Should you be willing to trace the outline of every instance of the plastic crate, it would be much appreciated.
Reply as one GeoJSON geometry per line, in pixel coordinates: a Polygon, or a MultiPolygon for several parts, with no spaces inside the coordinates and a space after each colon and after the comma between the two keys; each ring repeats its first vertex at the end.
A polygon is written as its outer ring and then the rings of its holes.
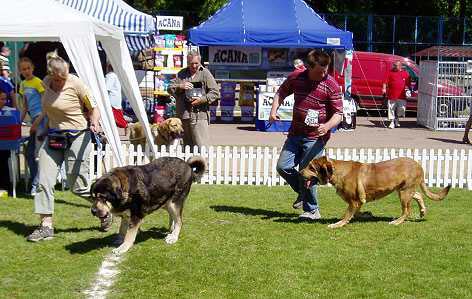
{"type": "Polygon", "coordinates": [[[14,125],[18,125],[21,124],[20,117],[20,111],[16,110],[0,110],[0,126],[14,125]]]}
{"type": "Polygon", "coordinates": [[[18,150],[21,144],[22,140],[23,139],[19,139],[17,140],[0,140],[0,150],[18,150]]]}
{"type": "Polygon", "coordinates": [[[0,140],[16,140],[21,138],[21,125],[17,124],[13,124],[15,125],[0,125],[0,140]]]}

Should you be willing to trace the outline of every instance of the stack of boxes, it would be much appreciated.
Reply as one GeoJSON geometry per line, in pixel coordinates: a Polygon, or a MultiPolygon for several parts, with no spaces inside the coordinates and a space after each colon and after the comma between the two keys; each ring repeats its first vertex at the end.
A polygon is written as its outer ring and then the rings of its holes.
{"type": "Polygon", "coordinates": [[[0,110],[0,150],[9,150],[16,149],[19,147],[21,140],[21,128],[20,111],[16,110],[0,110]]]}

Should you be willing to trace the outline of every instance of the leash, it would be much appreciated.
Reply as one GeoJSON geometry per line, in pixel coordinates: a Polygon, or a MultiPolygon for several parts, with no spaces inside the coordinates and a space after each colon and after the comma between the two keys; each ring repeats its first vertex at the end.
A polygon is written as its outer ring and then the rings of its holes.
{"type": "Polygon", "coordinates": [[[106,173],[108,172],[106,167],[104,159],[103,160],[104,154],[103,149],[103,145],[100,139],[99,133],[97,133],[91,132],[92,138],[94,138],[95,143],[97,147],[97,160],[101,160],[102,161],[102,165],[106,173]]]}

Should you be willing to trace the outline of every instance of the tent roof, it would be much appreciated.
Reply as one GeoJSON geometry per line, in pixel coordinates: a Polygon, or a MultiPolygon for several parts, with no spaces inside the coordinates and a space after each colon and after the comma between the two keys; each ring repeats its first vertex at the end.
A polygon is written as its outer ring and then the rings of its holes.
{"type": "Polygon", "coordinates": [[[189,30],[189,40],[193,43],[199,45],[241,45],[246,46],[299,48],[308,47],[324,47],[352,49],[352,33],[338,29],[328,24],[302,0],[262,0],[254,1],[230,0],[228,3],[202,24],[189,30]]]}
{"type": "Polygon", "coordinates": [[[133,8],[121,0],[55,0],[61,3],[102,21],[121,28],[124,32],[126,41],[130,50],[134,52],[149,48],[153,45],[153,36],[156,32],[155,18],[152,16],[141,12],[133,8]]]}
{"type": "MultiPolygon", "coordinates": [[[[97,40],[101,41],[104,49],[110,61],[122,84],[124,91],[138,118],[143,125],[148,142],[152,144],[153,140],[137,81],[133,69],[131,58],[125,43],[122,29],[100,21],[59,3],[54,0],[9,0],[2,4],[2,9],[8,13],[3,14],[0,20],[0,40],[11,41],[61,41],[73,65],[79,76],[89,88],[96,101],[101,117],[101,124],[117,161],[120,166],[124,163],[123,158],[120,137],[114,120],[97,49],[97,40]]],[[[152,147],[153,154],[157,155],[156,148],[152,147]]]]}
{"type": "Polygon", "coordinates": [[[69,35],[88,34],[92,31],[98,37],[112,37],[120,40],[122,34],[118,28],[79,13],[73,9],[56,2],[48,0],[32,0],[18,1],[9,1],[2,6],[3,10],[9,12],[2,14],[0,25],[0,37],[5,40],[54,41],[58,41],[60,35],[69,35]]]}
{"type": "Polygon", "coordinates": [[[412,56],[418,56],[418,57],[422,56],[441,57],[465,57],[469,58],[472,57],[472,46],[432,46],[434,47],[427,48],[417,52],[412,56]]]}

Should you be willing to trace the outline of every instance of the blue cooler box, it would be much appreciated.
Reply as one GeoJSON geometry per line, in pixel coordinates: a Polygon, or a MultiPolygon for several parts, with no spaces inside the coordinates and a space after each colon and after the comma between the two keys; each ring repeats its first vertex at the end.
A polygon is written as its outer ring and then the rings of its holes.
{"type": "Polygon", "coordinates": [[[288,132],[289,129],[291,124],[291,121],[277,121],[272,124],[270,124],[270,122],[266,120],[260,120],[258,118],[255,122],[256,130],[260,131],[273,132],[288,132]]]}

